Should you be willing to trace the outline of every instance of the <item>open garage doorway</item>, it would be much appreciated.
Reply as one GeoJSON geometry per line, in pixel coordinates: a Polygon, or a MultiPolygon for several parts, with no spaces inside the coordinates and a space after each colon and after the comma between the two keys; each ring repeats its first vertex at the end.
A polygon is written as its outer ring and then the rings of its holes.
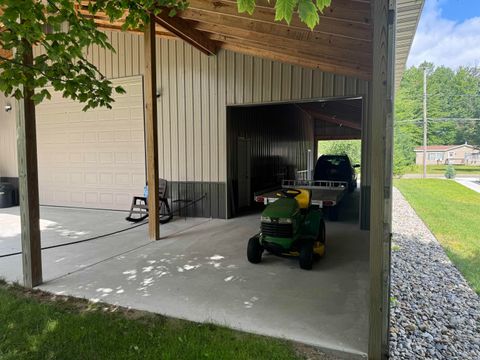
{"type": "MultiPolygon", "coordinates": [[[[362,136],[363,102],[361,98],[343,98],[339,99],[321,99],[316,101],[250,105],[251,106],[228,106],[227,111],[228,186],[228,217],[234,217],[263,208],[254,201],[257,195],[281,188],[283,180],[318,180],[315,169],[318,157],[319,142],[330,141],[357,140],[360,144],[362,136]]],[[[355,204],[350,204],[356,216],[355,221],[359,219],[358,212],[359,196],[357,192],[355,204]]],[[[352,165],[357,165],[357,158],[352,159],[352,165]]]]}

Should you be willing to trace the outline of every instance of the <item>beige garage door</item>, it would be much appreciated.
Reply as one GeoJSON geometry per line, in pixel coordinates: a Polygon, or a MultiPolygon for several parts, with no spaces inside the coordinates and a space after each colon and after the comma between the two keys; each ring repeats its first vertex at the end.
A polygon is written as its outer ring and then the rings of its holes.
{"type": "Polygon", "coordinates": [[[112,110],[102,108],[83,112],[80,104],[62,98],[60,93],[53,93],[52,100],[37,106],[37,130],[40,203],[44,205],[52,205],[124,210],[129,208],[132,196],[142,194],[145,181],[144,150],[143,89],[141,76],[114,80],[114,85],[122,85],[127,94],[116,95],[112,110]]]}

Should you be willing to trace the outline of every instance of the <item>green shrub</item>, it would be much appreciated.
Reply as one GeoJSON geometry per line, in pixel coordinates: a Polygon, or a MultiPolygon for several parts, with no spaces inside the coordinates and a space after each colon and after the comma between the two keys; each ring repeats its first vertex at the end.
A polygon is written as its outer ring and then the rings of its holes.
{"type": "Polygon", "coordinates": [[[456,172],[453,166],[452,165],[448,165],[445,172],[445,177],[448,179],[454,179],[456,175],[456,172]]]}

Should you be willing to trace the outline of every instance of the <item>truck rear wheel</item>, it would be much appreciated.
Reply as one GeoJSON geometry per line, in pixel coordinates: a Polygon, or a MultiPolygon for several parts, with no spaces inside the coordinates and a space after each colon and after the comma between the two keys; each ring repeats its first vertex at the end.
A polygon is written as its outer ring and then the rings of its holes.
{"type": "Polygon", "coordinates": [[[299,264],[301,269],[307,270],[311,270],[313,266],[314,259],[314,255],[313,242],[307,241],[302,244],[300,251],[299,258],[299,264]]]}
{"type": "Polygon", "coordinates": [[[252,263],[257,264],[261,262],[262,254],[264,249],[263,248],[260,243],[259,238],[258,236],[253,236],[255,237],[250,238],[248,243],[247,252],[247,257],[249,262],[252,263]]]}

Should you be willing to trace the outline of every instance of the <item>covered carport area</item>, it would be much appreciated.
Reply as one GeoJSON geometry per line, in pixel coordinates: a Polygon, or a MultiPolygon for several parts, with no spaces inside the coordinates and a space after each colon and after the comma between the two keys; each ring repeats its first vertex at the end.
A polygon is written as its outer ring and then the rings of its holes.
{"type": "MultiPolygon", "coordinates": [[[[363,98],[337,98],[319,98],[312,101],[299,101],[258,103],[246,105],[229,106],[227,110],[227,130],[228,174],[227,186],[228,218],[264,208],[253,201],[256,196],[280,187],[283,180],[313,180],[317,159],[317,141],[326,140],[332,141],[350,139],[362,140],[363,98]]],[[[360,204],[355,201],[355,207],[360,204]]],[[[359,209],[353,209],[358,213],[359,209]]]]}
{"type": "MultiPolygon", "coordinates": [[[[200,84],[201,94],[216,94],[219,98],[210,100],[209,107],[200,105],[199,97],[193,100],[191,123],[207,124],[202,119],[211,118],[218,122],[207,128],[217,147],[213,147],[217,160],[208,163],[218,165],[218,184],[227,180],[226,135],[226,107],[242,103],[253,103],[258,96],[276,102],[284,97],[299,100],[340,96],[337,91],[345,91],[344,95],[357,96],[361,94],[364,99],[362,133],[364,139],[362,185],[360,194],[362,207],[361,226],[370,230],[366,234],[368,242],[362,249],[369,249],[368,272],[364,262],[357,270],[350,267],[337,267],[340,279],[324,279],[331,291],[318,288],[313,289],[318,297],[326,296],[325,308],[320,308],[317,314],[326,316],[325,327],[312,316],[297,324],[324,346],[367,355],[374,359],[387,357],[388,351],[388,330],[391,173],[391,133],[395,48],[394,44],[396,12],[400,15],[402,2],[398,6],[386,0],[358,1],[341,1],[322,17],[320,29],[312,34],[295,19],[292,32],[284,25],[273,23],[271,5],[265,2],[251,19],[234,13],[236,4],[226,1],[192,1],[191,8],[174,21],[151,19],[167,27],[168,33],[152,26],[146,30],[144,40],[144,63],[146,135],[146,159],[148,184],[155,189],[159,173],[159,157],[171,157],[171,151],[165,147],[159,151],[158,118],[164,129],[170,129],[171,114],[157,117],[156,32],[161,36],[172,37],[172,33],[191,44],[204,53],[213,54],[219,47],[218,62],[194,52],[194,64],[178,62],[179,69],[187,69],[174,78],[167,72],[161,74],[163,84],[200,84]],[[368,345],[348,347],[341,344],[344,334],[328,329],[328,324],[337,325],[340,318],[359,319],[358,310],[345,303],[338,309],[339,297],[357,289],[368,296],[367,306],[361,321],[368,345]],[[357,283],[357,288],[345,280],[358,272],[369,279],[357,283]],[[273,69],[264,74],[265,62],[257,68],[258,58],[273,60],[273,69]],[[270,80],[274,85],[269,93],[257,92],[270,80]],[[203,77],[197,69],[206,67],[209,75],[215,73],[217,77],[203,77]],[[261,78],[262,84],[250,93],[246,90],[261,78]],[[245,54],[256,57],[247,61],[237,54],[245,54]],[[301,78],[300,86],[292,86],[295,78],[301,78]],[[304,67],[300,70],[282,64],[293,64],[304,67]],[[182,74],[195,74],[181,82],[182,74]],[[310,320],[320,327],[309,327],[310,320]],[[246,77],[247,68],[253,76],[246,77]]],[[[32,104],[25,100],[19,108],[19,169],[21,200],[23,267],[24,285],[35,286],[42,282],[42,272],[36,168],[34,112],[32,104]]],[[[257,224],[246,216],[246,224],[240,224],[241,219],[220,224],[229,228],[215,227],[216,219],[205,229],[198,227],[190,235],[200,243],[205,238],[201,251],[223,247],[211,239],[228,239],[229,250],[240,253],[232,244],[239,245],[257,224]]],[[[176,242],[172,239],[144,245],[149,253],[130,251],[130,262],[120,254],[110,260],[120,261],[120,266],[133,265],[123,271],[152,271],[145,262],[159,261],[172,254],[181,258],[190,247],[176,236],[176,242]],[[175,252],[156,250],[169,245],[174,246],[175,252]]],[[[212,306],[219,284],[231,283],[235,275],[222,276],[213,284],[203,286],[192,277],[191,288],[211,296],[195,303],[192,313],[212,318],[231,311],[228,307],[216,308],[212,306]]],[[[157,303],[165,297],[164,307],[176,307],[182,293],[190,300],[189,288],[173,281],[154,296],[136,296],[135,305],[141,307],[145,298],[157,303]],[[173,289],[174,297],[166,296],[173,289]]],[[[117,274],[114,266],[108,265],[108,269],[91,266],[64,279],[90,273],[95,279],[94,291],[107,300],[112,292],[120,296],[122,288],[106,287],[102,282],[109,269],[117,274]]],[[[285,278],[309,286],[328,272],[302,274],[301,280],[289,278],[293,273],[281,260],[277,262],[280,276],[276,287],[285,287],[285,278]]],[[[286,290],[283,314],[295,314],[296,302],[305,299],[316,307],[320,303],[315,296],[305,298],[286,290]]],[[[240,280],[232,298],[244,293],[250,295],[248,289],[260,285],[268,296],[275,296],[271,281],[247,287],[240,280]]],[[[415,28],[421,6],[414,1],[407,4],[410,19],[402,19],[415,28]]],[[[245,317],[249,305],[258,302],[253,294],[237,303],[238,313],[245,317]]],[[[162,99],[163,109],[177,109],[176,114],[186,110],[166,97],[162,99]]],[[[152,239],[160,239],[159,223],[151,221],[148,236],[152,239]]],[[[156,219],[158,200],[154,192],[150,192],[151,218],[156,219]]],[[[243,266],[250,279],[267,279],[258,275],[258,267],[243,266]]],[[[196,266],[195,256],[183,264],[181,274],[196,266]]],[[[153,279],[142,276],[142,284],[134,289],[149,288],[153,279]]],[[[167,64],[177,64],[180,57],[166,55],[167,64]]],[[[167,48],[179,48],[186,53],[192,53],[191,48],[169,44],[167,48]]],[[[203,176],[203,165],[201,161],[195,163],[195,171],[203,176]]],[[[212,251],[209,261],[217,261],[222,254],[212,251]]],[[[88,285],[89,278],[80,278],[77,287],[88,285]]],[[[227,191],[217,203],[227,205],[227,191]]],[[[270,331],[279,331],[279,324],[269,324],[270,331]]],[[[343,261],[332,256],[336,266],[343,261]]],[[[299,316],[288,320],[295,325],[299,316]]],[[[136,275],[122,272],[119,276],[136,275]]],[[[192,97],[183,93],[177,97],[192,97]]],[[[209,155],[209,149],[199,153],[209,155]]],[[[68,293],[82,295],[70,289],[68,293]]],[[[170,85],[164,85],[164,89],[171,90],[170,85]]],[[[359,293],[349,299],[362,297],[359,293]]],[[[56,280],[50,283],[53,291],[56,280]]],[[[84,296],[93,296],[88,291],[84,296]]]]}

